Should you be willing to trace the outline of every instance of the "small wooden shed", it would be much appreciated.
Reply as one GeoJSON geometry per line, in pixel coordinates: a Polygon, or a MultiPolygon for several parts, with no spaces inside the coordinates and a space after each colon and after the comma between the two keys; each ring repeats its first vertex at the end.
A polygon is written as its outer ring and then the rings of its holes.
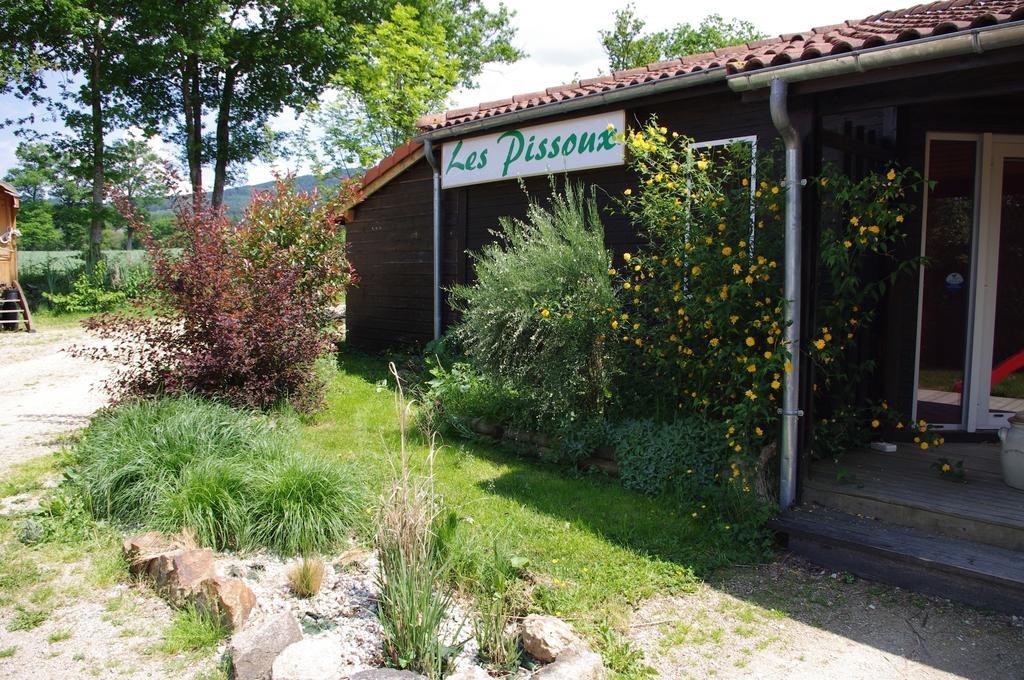
{"type": "Polygon", "coordinates": [[[16,217],[20,202],[19,192],[10,184],[0,181],[0,330],[15,330],[22,325],[31,332],[32,328],[31,317],[24,294],[18,282],[17,269],[17,240],[16,217]]]}

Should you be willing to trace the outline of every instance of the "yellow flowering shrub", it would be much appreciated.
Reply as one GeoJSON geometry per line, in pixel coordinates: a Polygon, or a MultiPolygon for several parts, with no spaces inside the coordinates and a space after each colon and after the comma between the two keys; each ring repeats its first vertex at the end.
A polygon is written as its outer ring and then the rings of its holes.
{"type": "Polygon", "coordinates": [[[751,150],[745,145],[696,150],[687,137],[667,135],[654,124],[621,137],[629,152],[638,186],[623,197],[621,205],[648,244],[624,259],[628,264],[611,273],[624,300],[622,313],[608,318],[608,334],[635,351],[623,390],[634,393],[642,408],[668,420],[676,413],[697,413],[721,423],[720,441],[736,459],[759,455],[761,446],[774,437],[783,376],[788,355],[782,343],[783,325],[781,248],[784,190],[771,179],[770,158],[758,157],[755,177],[751,171],[751,150]],[[627,315],[631,325],[622,325],[627,315]]]}
{"type": "Polygon", "coordinates": [[[816,422],[814,448],[818,455],[835,457],[874,438],[913,431],[923,449],[941,444],[941,437],[921,423],[907,422],[885,402],[866,399],[863,386],[877,368],[872,353],[858,349],[869,341],[880,298],[899,280],[911,285],[922,258],[904,256],[900,247],[907,238],[903,225],[906,216],[915,210],[907,195],[926,188],[919,173],[908,168],[889,168],[855,180],[830,167],[814,182],[821,204],[822,224],[818,247],[818,288],[814,324],[807,332],[811,340],[806,351],[812,362],[812,382],[816,422]]]}

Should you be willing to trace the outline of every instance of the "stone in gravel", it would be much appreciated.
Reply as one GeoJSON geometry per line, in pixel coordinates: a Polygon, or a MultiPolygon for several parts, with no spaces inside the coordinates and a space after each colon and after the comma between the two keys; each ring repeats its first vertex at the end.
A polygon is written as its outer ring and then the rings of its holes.
{"type": "Polygon", "coordinates": [[[218,615],[223,624],[227,626],[232,630],[241,630],[256,602],[255,596],[251,590],[241,579],[217,577],[202,582],[195,596],[195,602],[199,607],[218,615]]]}
{"type": "Polygon", "coordinates": [[[351,675],[349,680],[427,680],[425,676],[410,671],[390,669],[372,669],[359,672],[351,675]]]}
{"type": "Polygon", "coordinates": [[[532,676],[533,680],[605,680],[606,672],[600,655],[590,650],[573,649],[561,654],[555,662],[542,668],[532,676]]]}
{"type": "Polygon", "coordinates": [[[446,680],[491,680],[491,676],[482,668],[478,666],[472,665],[460,669],[448,676],[446,680]]]}
{"type": "Polygon", "coordinates": [[[290,645],[281,652],[273,662],[272,671],[272,680],[339,680],[342,676],[342,657],[341,648],[335,639],[323,638],[306,638],[290,645]]]}
{"type": "Polygon", "coordinates": [[[172,541],[160,532],[147,532],[142,534],[128,538],[123,543],[123,552],[125,559],[129,562],[131,573],[144,573],[148,571],[148,567],[151,561],[160,554],[174,549],[180,546],[175,546],[172,541]]]}
{"type": "Polygon", "coordinates": [[[246,629],[232,637],[229,650],[236,680],[270,680],[274,660],[286,647],[302,639],[302,632],[293,616],[288,611],[269,618],[260,625],[246,629]]]}
{"type": "Polygon", "coordinates": [[[522,642],[524,650],[533,657],[538,660],[546,663],[555,661],[563,652],[575,648],[586,649],[585,645],[568,624],[556,617],[545,615],[531,614],[522,621],[522,642]]]}
{"type": "Polygon", "coordinates": [[[154,581],[158,590],[174,605],[181,606],[200,590],[204,581],[215,578],[216,574],[212,550],[206,548],[191,550],[176,550],[160,554],[150,561],[147,572],[154,581]]]}

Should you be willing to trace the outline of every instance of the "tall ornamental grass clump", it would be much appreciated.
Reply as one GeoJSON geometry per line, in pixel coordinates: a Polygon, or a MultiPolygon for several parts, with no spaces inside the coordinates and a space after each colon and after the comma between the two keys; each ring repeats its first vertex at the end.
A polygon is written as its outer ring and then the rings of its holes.
{"type": "MultiPolygon", "coordinates": [[[[434,490],[432,469],[426,476],[415,475],[411,470],[406,445],[406,429],[411,412],[393,364],[391,369],[398,385],[396,397],[401,436],[400,457],[395,477],[385,492],[378,515],[375,541],[379,562],[377,581],[380,591],[377,615],[383,630],[383,645],[386,662],[395,668],[412,670],[434,680],[441,677],[458,648],[445,642],[444,627],[453,604],[452,592],[444,583],[448,569],[438,539],[437,526],[443,514],[440,499],[434,490]]],[[[432,443],[428,463],[432,468],[434,449],[432,443]]]]}
{"type": "Polygon", "coordinates": [[[607,317],[619,308],[608,274],[612,257],[604,246],[604,235],[595,199],[578,184],[567,183],[563,193],[553,190],[548,205],[531,199],[526,220],[501,219],[496,243],[483,248],[475,257],[476,284],[452,287],[452,303],[462,316],[454,331],[474,367],[520,396],[525,403],[522,425],[555,436],[563,446],[563,453],[582,455],[596,442],[616,368],[611,344],[606,340],[607,317]]]}
{"type": "Polygon", "coordinates": [[[346,539],[356,526],[362,504],[360,484],[346,467],[294,449],[291,427],[262,414],[188,396],[128,402],[96,417],[74,450],[71,478],[94,515],[131,527],[143,527],[170,532],[193,530],[199,542],[216,549],[247,550],[265,548],[284,555],[325,551],[346,539]]]}

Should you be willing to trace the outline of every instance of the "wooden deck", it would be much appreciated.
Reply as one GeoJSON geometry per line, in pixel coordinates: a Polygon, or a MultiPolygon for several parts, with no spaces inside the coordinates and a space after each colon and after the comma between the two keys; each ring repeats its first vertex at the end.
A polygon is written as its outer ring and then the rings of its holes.
{"type": "Polygon", "coordinates": [[[801,485],[800,505],[770,522],[792,551],[825,566],[918,591],[931,593],[991,609],[1024,615],[1024,492],[1003,484],[997,444],[948,443],[934,452],[903,445],[892,454],[863,449],[846,453],[839,462],[815,461],[801,485]],[[940,478],[930,464],[943,457],[953,461],[964,460],[967,484],[940,478]]]}
{"type": "Polygon", "coordinates": [[[1002,481],[998,445],[981,443],[948,443],[933,452],[903,445],[894,453],[860,450],[848,452],[839,462],[819,461],[812,465],[809,478],[803,486],[803,503],[813,503],[949,537],[982,543],[1010,550],[1024,551],[1024,492],[1008,486],[1002,481]],[[968,483],[959,483],[940,478],[931,463],[943,457],[953,461],[963,460],[968,483]]]}

